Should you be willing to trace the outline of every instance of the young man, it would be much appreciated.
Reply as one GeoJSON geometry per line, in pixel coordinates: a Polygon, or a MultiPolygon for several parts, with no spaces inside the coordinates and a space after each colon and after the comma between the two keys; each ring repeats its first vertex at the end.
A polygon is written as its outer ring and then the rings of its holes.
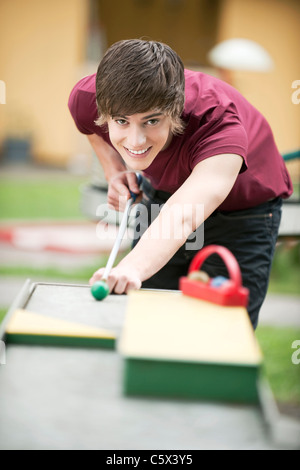
{"type": "MultiPolygon", "coordinates": [[[[202,73],[185,70],[181,60],[171,48],[159,42],[138,40],[124,40],[111,46],[100,63],[97,74],[83,78],[72,90],[69,101],[69,109],[80,132],[86,134],[102,165],[108,184],[108,203],[117,210],[122,210],[129,195],[129,190],[139,193],[135,172],[142,172],[144,178],[142,207],[148,209],[147,221],[139,220],[140,240],[135,240],[133,250],[112,270],[108,280],[111,291],[120,294],[142,286],[164,289],[178,289],[178,279],[187,273],[191,260],[202,246],[188,247],[187,239],[192,232],[204,229],[204,245],[216,244],[225,246],[234,254],[241,268],[243,283],[250,291],[248,311],[253,327],[257,326],[259,310],[266,294],[269,276],[280,220],[282,199],[291,196],[292,185],[283,160],[276,147],[270,127],[262,115],[231,86],[215,78],[202,73]],[[151,208],[158,204],[162,209],[153,221],[151,208]]],[[[206,260],[201,269],[211,276],[228,275],[224,263],[216,254],[206,260]]],[[[92,276],[91,283],[101,279],[105,268],[101,268],[92,276]]]]}

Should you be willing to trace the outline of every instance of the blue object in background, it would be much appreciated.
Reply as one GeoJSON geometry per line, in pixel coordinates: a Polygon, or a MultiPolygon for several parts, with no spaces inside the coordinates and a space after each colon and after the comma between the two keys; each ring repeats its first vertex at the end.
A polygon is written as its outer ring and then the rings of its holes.
{"type": "Polygon", "coordinates": [[[218,277],[213,278],[210,283],[211,286],[216,287],[220,287],[224,282],[228,281],[228,278],[227,278],[223,276],[216,276],[218,277]]]}
{"type": "Polygon", "coordinates": [[[15,163],[13,162],[22,163],[28,163],[31,159],[31,143],[30,139],[22,138],[8,138],[4,140],[3,145],[2,151],[3,161],[7,163],[15,163]]]}

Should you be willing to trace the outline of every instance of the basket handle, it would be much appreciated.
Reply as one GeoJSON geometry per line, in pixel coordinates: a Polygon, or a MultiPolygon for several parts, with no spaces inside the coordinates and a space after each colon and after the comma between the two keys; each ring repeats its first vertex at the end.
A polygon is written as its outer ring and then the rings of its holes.
{"type": "Polygon", "coordinates": [[[240,268],[236,259],[230,251],[226,248],[222,246],[218,245],[209,245],[198,252],[192,260],[189,269],[189,273],[199,270],[206,258],[213,254],[217,254],[221,257],[224,262],[226,266],[231,279],[237,287],[242,287],[242,278],[240,268]]]}

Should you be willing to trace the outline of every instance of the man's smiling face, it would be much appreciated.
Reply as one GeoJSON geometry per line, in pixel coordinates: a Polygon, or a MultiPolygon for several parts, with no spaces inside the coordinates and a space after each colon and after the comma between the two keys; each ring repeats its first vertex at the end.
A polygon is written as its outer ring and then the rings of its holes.
{"type": "Polygon", "coordinates": [[[149,167],[159,152],[167,148],[172,140],[171,125],[170,117],[158,111],[151,111],[146,113],[140,113],[128,116],[122,115],[117,115],[110,117],[107,121],[110,139],[112,144],[129,167],[134,170],[143,170],[149,167]]]}

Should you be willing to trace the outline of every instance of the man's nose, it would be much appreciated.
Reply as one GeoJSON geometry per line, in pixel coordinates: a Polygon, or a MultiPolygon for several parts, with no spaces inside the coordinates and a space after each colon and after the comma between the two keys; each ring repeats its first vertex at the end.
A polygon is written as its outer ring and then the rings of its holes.
{"type": "Polygon", "coordinates": [[[127,138],[129,148],[133,149],[140,148],[145,144],[146,140],[146,136],[142,129],[141,130],[139,126],[132,126],[130,129],[128,136],[128,140],[127,138]]]}

